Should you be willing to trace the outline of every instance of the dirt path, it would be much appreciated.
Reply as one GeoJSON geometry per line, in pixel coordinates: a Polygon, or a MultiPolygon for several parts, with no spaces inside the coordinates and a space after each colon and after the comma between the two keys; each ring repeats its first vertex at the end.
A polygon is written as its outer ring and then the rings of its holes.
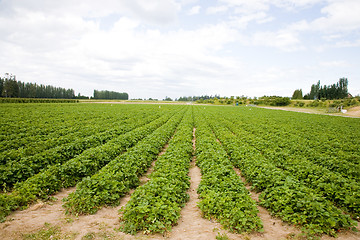
{"type": "Polygon", "coordinates": [[[263,108],[277,110],[291,111],[295,112],[299,112],[313,114],[317,114],[334,116],[349,117],[356,118],[360,118],[360,106],[355,107],[351,108],[345,113],[328,113],[324,112],[327,110],[323,109],[319,110],[319,109],[314,108],[310,108],[290,107],[278,107],[262,106],[258,106],[256,107],[263,108]]]}
{"type": "MultiPolygon", "coordinates": [[[[201,174],[200,170],[196,165],[196,158],[193,157],[189,171],[190,185],[188,192],[190,197],[188,202],[182,210],[178,225],[173,227],[172,231],[165,236],[160,234],[150,235],[143,235],[141,232],[134,236],[123,233],[118,231],[119,225],[119,210],[130,200],[131,194],[136,190],[132,190],[126,196],[119,200],[119,206],[115,207],[105,207],[98,211],[95,215],[76,216],[65,215],[65,211],[62,205],[62,199],[75,190],[75,188],[63,190],[54,196],[57,200],[48,202],[40,202],[23,211],[17,211],[8,216],[8,221],[0,224],[0,239],[23,239],[23,234],[26,233],[36,232],[44,228],[45,223],[58,227],[60,232],[58,239],[127,239],[153,239],[162,240],[169,239],[173,240],[196,239],[214,239],[218,236],[228,237],[228,239],[239,240],[262,240],[297,239],[295,236],[300,233],[300,230],[283,222],[279,219],[272,217],[267,210],[258,205],[259,212],[259,216],[262,220],[264,225],[264,233],[240,234],[235,234],[223,229],[219,223],[202,218],[202,214],[200,210],[197,206],[198,198],[197,189],[201,180],[201,174]]],[[[339,234],[337,240],[356,240],[360,239],[360,232],[345,232],[339,234]]],[[[153,170],[155,164],[155,160],[149,170],[140,179],[141,184],[145,184],[149,180],[148,176],[153,170]]],[[[253,199],[258,202],[258,194],[251,191],[250,186],[247,185],[253,199]]],[[[335,239],[324,235],[321,240],[329,240],[335,239]]],[[[195,128],[194,130],[193,147],[195,151],[195,128]]],[[[159,155],[159,156],[166,152],[167,144],[159,155]]],[[[241,177],[241,171],[235,168],[236,173],[241,177]]],[[[245,178],[241,179],[245,182],[245,178]]]]}
{"type": "MultiPolygon", "coordinates": [[[[300,229],[297,228],[288,224],[284,223],[281,219],[272,217],[268,211],[264,208],[258,205],[259,212],[259,216],[263,223],[264,228],[264,232],[260,234],[253,234],[249,235],[249,239],[253,240],[276,239],[290,239],[295,236],[300,236],[301,232],[300,229]]],[[[360,226],[357,227],[358,232],[352,232],[346,231],[348,232],[339,233],[336,240],[360,240],[360,226]]],[[[246,184],[246,187],[249,191],[251,195],[251,198],[257,202],[259,202],[259,195],[261,194],[255,192],[251,190],[251,186],[248,184],[246,184]]],[[[244,183],[246,182],[245,178],[241,176],[241,171],[235,167],[234,169],[241,178],[244,183]]],[[[334,237],[324,236],[320,240],[334,240],[334,237]]]]}
{"type": "MultiPolygon", "coordinates": [[[[264,228],[264,232],[260,234],[259,233],[250,235],[251,239],[257,240],[260,239],[285,239],[291,236],[299,235],[301,232],[300,230],[283,222],[280,219],[272,217],[268,211],[264,208],[258,205],[257,207],[259,211],[258,215],[261,219],[263,223],[264,228]]],[[[251,185],[246,184],[246,187],[250,193],[251,197],[254,201],[259,202],[259,195],[261,194],[251,191],[251,185]]],[[[240,169],[235,168],[234,169],[237,174],[241,178],[244,183],[247,183],[244,177],[242,177],[240,169]]]]}
{"type": "Polygon", "coordinates": [[[67,196],[72,192],[75,191],[75,188],[70,188],[65,190],[62,190],[54,196],[56,200],[47,202],[39,202],[33,205],[27,209],[22,211],[17,211],[13,213],[7,217],[8,221],[0,224],[0,233],[1,239],[21,239],[21,233],[26,232],[32,232],[39,229],[43,227],[46,222],[52,225],[56,225],[65,223],[67,219],[66,218],[65,212],[62,206],[62,199],[67,196]]]}
{"type": "MultiPolygon", "coordinates": [[[[129,201],[133,192],[136,190],[132,189],[128,194],[119,200],[118,206],[114,207],[105,207],[99,210],[96,214],[92,215],[88,215],[80,216],[76,218],[72,218],[72,221],[68,221],[68,224],[63,224],[61,227],[62,231],[69,233],[76,233],[75,240],[80,240],[89,237],[96,236],[101,239],[113,239],[118,237],[121,239],[134,239],[134,237],[118,231],[116,229],[120,228],[119,219],[119,210],[126,205],[129,201]]],[[[151,166],[148,170],[144,175],[140,177],[140,186],[143,185],[150,180],[148,177],[153,171],[156,161],[156,160],[152,162],[151,166]]],[[[159,153],[158,157],[164,154],[168,148],[168,144],[166,144],[162,151],[159,153]]]]}
{"type": "Polygon", "coordinates": [[[346,114],[346,115],[354,117],[360,117],[360,106],[355,106],[357,107],[353,107],[348,110],[346,114]]]}
{"type": "MultiPolygon", "coordinates": [[[[108,237],[110,239],[114,239],[116,235],[122,239],[134,239],[134,237],[117,231],[116,230],[119,226],[119,211],[130,199],[131,195],[135,190],[133,189],[125,196],[119,200],[119,205],[116,207],[104,207],[95,214],[93,215],[84,215],[80,216],[66,215],[65,210],[62,206],[63,202],[62,203],[63,198],[67,197],[70,193],[75,191],[75,187],[64,190],[62,190],[53,196],[56,201],[40,202],[33,205],[27,209],[22,211],[16,211],[8,216],[9,221],[0,224],[0,240],[13,239],[22,239],[24,234],[32,233],[44,228],[44,225],[47,225],[59,227],[64,234],[60,235],[64,237],[71,237],[71,239],[79,240],[87,237],[96,236],[102,236],[101,239],[108,237]]],[[[156,160],[152,162],[151,166],[148,170],[140,179],[140,185],[144,184],[149,180],[148,176],[153,172],[156,160]]],[[[167,143],[158,155],[158,157],[164,154],[168,147],[167,143]]]]}
{"type": "MultiPolygon", "coordinates": [[[[190,183],[190,187],[188,191],[190,198],[186,205],[181,212],[181,217],[179,220],[178,225],[174,227],[169,235],[169,239],[179,240],[182,239],[215,239],[217,234],[217,229],[221,228],[220,224],[202,218],[201,210],[197,206],[198,198],[197,189],[201,180],[201,176],[200,169],[195,165],[196,161],[196,157],[193,157],[189,171],[190,183]]],[[[195,152],[195,128],[193,134],[193,147],[195,152]]]]}
{"type": "Polygon", "coordinates": [[[215,239],[216,235],[215,229],[221,227],[218,224],[210,222],[202,217],[202,214],[200,210],[197,206],[198,198],[197,189],[201,179],[200,169],[195,165],[195,160],[193,160],[190,167],[189,175],[191,179],[190,188],[188,192],[190,197],[188,202],[181,212],[181,217],[179,220],[178,225],[173,228],[169,236],[169,239],[215,239]]]}

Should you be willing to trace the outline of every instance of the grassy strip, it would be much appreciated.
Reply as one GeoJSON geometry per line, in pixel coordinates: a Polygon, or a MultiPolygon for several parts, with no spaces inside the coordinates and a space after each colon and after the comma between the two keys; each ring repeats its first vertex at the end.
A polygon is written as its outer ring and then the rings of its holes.
{"type": "Polygon", "coordinates": [[[95,214],[103,205],[115,205],[120,204],[118,200],[128,192],[132,188],[137,187],[139,183],[138,176],[143,174],[157,156],[163,147],[172,135],[183,116],[183,114],[176,115],[165,124],[141,141],[133,148],[129,151],[115,159],[93,176],[84,179],[79,183],[77,185],[77,190],[69,195],[65,200],[64,208],[65,206],[67,213],[78,214],[95,214]]]}
{"type": "Polygon", "coordinates": [[[312,189],[307,187],[289,174],[277,168],[267,160],[254,148],[245,144],[235,136],[225,127],[214,121],[211,123],[216,134],[223,144],[230,156],[235,166],[239,168],[250,183],[259,191],[263,191],[260,196],[261,204],[274,214],[283,220],[292,224],[304,226],[306,231],[311,235],[324,233],[332,236],[336,236],[336,232],[354,227],[357,224],[347,215],[345,215],[331,203],[312,189]]]}
{"type": "Polygon", "coordinates": [[[61,165],[56,165],[52,166],[45,171],[39,173],[19,184],[15,185],[14,191],[9,194],[0,194],[0,220],[7,216],[10,212],[26,205],[34,201],[39,198],[46,199],[52,194],[58,191],[62,188],[73,186],[84,177],[93,175],[100,169],[128,148],[132,147],[134,145],[141,139],[150,134],[163,124],[168,121],[170,114],[167,114],[162,117],[145,126],[141,127],[112,140],[105,144],[98,147],[86,150],[83,153],[61,165]]]}
{"type": "Polygon", "coordinates": [[[237,175],[225,151],[217,141],[206,121],[199,114],[196,118],[196,137],[197,165],[201,168],[202,180],[199,186],[198,191],[201,200],[198,205],[206,218],[213,218],[218,221],[226,228],[239,233],[244,232],[261,231],[263,227],[260,219],[257,215],[258,211],[256,204],[250,197],[249,193],[241,179],[237,175]]]}
{"type": "Polygon", "coordinates": [[[122,209],[121,224],[120,229],[125,232],[133,234],[139,231],[146,233],[152,233],[170,231],[172,226],[176,224],[180,216],[181,209],[188,200],[189,196],[186,192],[190,185],[188,174],[193,150],[192,143],[192,137],[193,124],[192,111],[188,111],[184,117],[168,147],[166,153],[159,157],[154,168],[154,172],[150,176],[151,180],[142,186],[136,189],[127,205],[122,209]]]}

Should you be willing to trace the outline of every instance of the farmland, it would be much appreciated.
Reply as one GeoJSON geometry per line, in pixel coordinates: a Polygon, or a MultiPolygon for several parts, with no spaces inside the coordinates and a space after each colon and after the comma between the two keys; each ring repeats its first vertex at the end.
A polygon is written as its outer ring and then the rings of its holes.
{"type": "Polygon", "coordinates": [[[355,230],[360,219],[360,119],[347,118],[247,107],[201,106],[145,104],[50,103],[44,104],[27,103],[23,104],[0,104],[0,135],[0,234],[10,239],[24,237],[43,228],[56,231],[60,238],[80,239],[92,235],[101,239],[100,234],[109,234],[108,238],[127,239],[138,237],[161,239],[165,237],[175,239],[203,239],[226,235],[233,239],[262,239],[309,238],[316,236],[325,239],[335,235],[342,239],[358,239],[360,235],[355,230]],[[42,218],[35,223],[31,221],[41,214],[42,218]]]}

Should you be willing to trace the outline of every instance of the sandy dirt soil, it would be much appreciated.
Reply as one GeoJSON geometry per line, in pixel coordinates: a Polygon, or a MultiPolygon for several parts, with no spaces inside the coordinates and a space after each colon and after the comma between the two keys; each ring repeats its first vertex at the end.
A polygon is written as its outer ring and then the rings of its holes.
{"type": "MultiPolygon", "coordinates": [[[[258,215],[261,219],[263,223],[264,228],[264,232],[262,234],[252,235],[250,238],[255,240],[262,239],[286,239],[291,237],[289,236],[294,236],[298,235],[302,232],[293,226],[285,223],[281,220],[277,218],[272,217],[268,211],[264,208],[258,205],[259,214],[258,215]]],[[[251,197],[254,201],[259,202],[259,195],[261,194],[251,191],[251,186],[246,183],[246,187],[250,193],[251,197]]],[[[235,171],[245,184],[246,182],[245,177],[242,177],[240,169],[234,168],[235,171]]]]}
{"type": "Polygon", "coordinates": [[[359,117],[360,119],[360,106],[358,106],[356,107],[350,108],[345,115],[355,117],[359,117]]]}
{"type": "MultiPolygon", "coordinates": [[[[119,211],[130,199],[133,190],[119,201],[119,206],[115,207],[105,207],[98,211],[95,215],[77,216],[66,215],[61,200],[76,189],[74,188],[65,189],[54,195],[56,200],[47,202],[39,202],[22,211],[17,211],[8,216],[7,221],[0,224],[0,240],[15,239],[24,239],[24,234],[37,232],[44,228],[44,224],[47,223],[60,229],[60,239],[156,239],[160,240],[169,239],[177,240],[184,239],[215,239],[219,235],[228,237],[228,239],[240,240],[259,240],[300,239],[295,237],[300,233],[300,230],[283,222],[279,219],[272,217],[267,210],[259,206],[259,216],[262,220],[264,225],[264,232],[260,233],[242,234],[235,234],[223,229],[220,224],[212,220],[203,219],[201,212],[197,206],[198,196],[196,190],[201,180],[201,174],[200,170],[196,165],[196,157],[192,159],[189,175],[191,179],[190,189],[188,191],[190,198],[188,202],[181,212],[181,217],[177,225],[173,227],[172,231],[168,233],[164,236],[160,234],[150,235],[143,235],[141,232],[134,236],[123,233],[118,231],[119,226],[119,211]]],[[[345,232],[339,234],[337,240],[360,240],[360,232],[345,232]]],[[[152,166],[144,176],[140,179],[142,184],[149,180],[148,175],[153,171],[154,161],[152,166]]],[[[251,191],[250,186],[246,185],[250,192],[253,199],[258,202],[258,194],[251,191]]],[[[245,183],[245,180],[241,175],[240,170],[236,169],[235,170],[245,183]]],[[[321,240],[329,240],[334,238],[323,236],[321,240]]],[[[193,145],[195,150],[195,139],[194,137],[193,145]]],[[[161,154],[167,151],[165,147],[161,154]]]]}
{"type": "Polygon", "coordinates": [[[355,107],[348,109],[349,110],[345,113],[326,113],[325,109],[308,108],[292,107],[273,107],[263,106],[259,106],[257,107],[264,108],[278,110],[292,111],[296,112],[300,112],[314,114],[319,114],[335,116],[350,117],[356,118],[360,118],[360,106],[355,107]]]}

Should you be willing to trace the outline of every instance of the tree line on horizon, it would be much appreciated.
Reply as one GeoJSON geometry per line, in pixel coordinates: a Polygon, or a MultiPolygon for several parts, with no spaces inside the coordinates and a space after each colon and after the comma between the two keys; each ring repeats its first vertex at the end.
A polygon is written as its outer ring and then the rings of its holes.
{"type": "MultiPolygon", "coordinates": [[[[47,85],[32,83],[27,83],[16,80],[16,76],[8,73],[6,73],[4,78],[0,77],[0,97],[5,98],[41,98],[64,99],[90,99],[86,96],[81,96],[80,92],[76,97],[74,89],[67,89],[59,87],[55,87],[51,85],[47,85]]],[[[91,99],[113,99],[128,100],[128,93],[123,93],[105,90],[102,91],[94,90],[94,95],[91,99]]]]}
{"type": "Polygon", "coordinates": [[[186,96],[179,97],[179,98],[175,100],[178,101],[193,101],[204,100],[215,99],[219,99],[221,98],[220,95],[209,96],[207,95],[203,95],[201,96],[190,96],[186,97],[186,96]]]}
{"type": "Polygon", "coordinates": [[[337,99],[342,99],[348,97],[349,93],[348,92],[348,79],[346,78],[340,78],[338,82],[330,85],[325,85],[321,86],[320,83],[320,79],[317,83],[312,85],[309,93],[303,96],[302,89],[296,89],[292,95],[292,99],[303,99],[314,100],[319,99],[317,100],[324,99],[330,100],[337,99]]]}
{"type": "Polygon", "coordinates": [[[129,97],[128,93],[124,92],[123,93],[112,91],[104,90],[98,91],[100,90],[94,90],[94,93],[92,99],[102,99],[119,100],[128,100],[129,98],[129,97]]]}
{"type": "Polygon", "coordinates": [[[55,87],[50,85],[46,85],[33,83],[27,83],[16,80],[16,75],[6,74],[4,78],[0,78],[0,97],[9,98],[42,98],[75,99],[75,93],[73,89],[67,89],[59,87],[55,87]]]}

